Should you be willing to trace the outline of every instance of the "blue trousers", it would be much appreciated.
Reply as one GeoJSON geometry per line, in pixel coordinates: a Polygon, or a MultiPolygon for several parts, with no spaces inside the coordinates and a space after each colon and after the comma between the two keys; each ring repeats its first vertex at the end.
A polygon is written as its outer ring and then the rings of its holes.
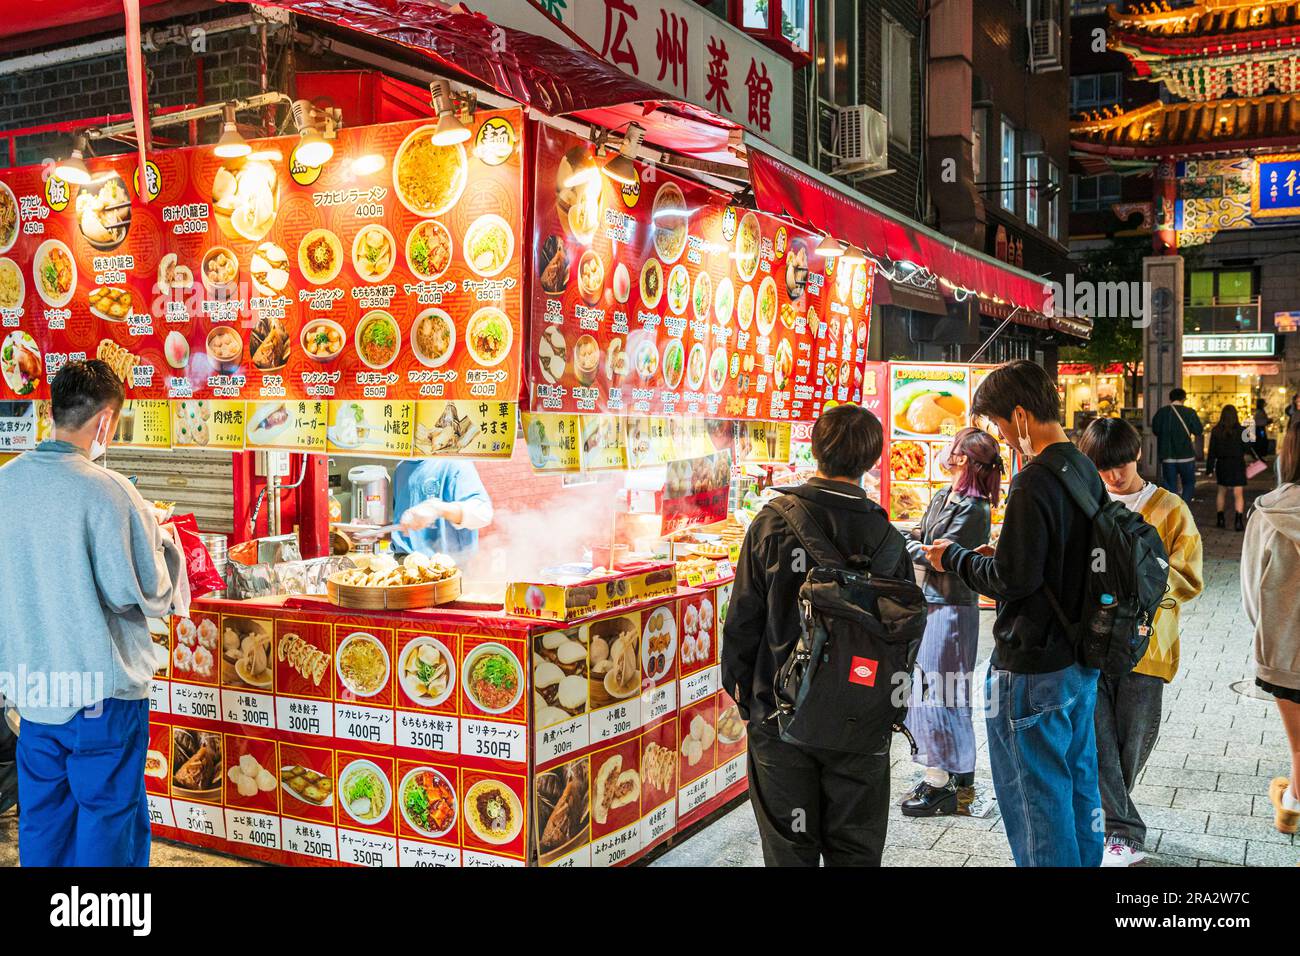
{"type": "Polygon", "coordinates": [[[1176,462],[1165,461],[1161,463],[1164,485],[1166,489],[1181,496],[1190,507],[1195,490],[1196,482],[1196,461],[1176,462]],[[1181,481],[1181,492],[1178,486],[1181,481]]]}
{"type": "Polygon", "coordinates": [[[986,680],[987,726],[992,778],[1008,840],[1017,866],[1099,867],[1104,850],[1105,820],[1101,805],[1094,717],[1099,671],[1076,664],[1054,673],[1020,674],[991,668],[986,680]]]}
{"type": "Polygon", "coordinates": [[[22,866],[149,866],[151,834],[144,780],[144,764],[148,744],[149,700],[127,701],[109,699],[96,706],[103,709],[94,717],[87,708],[62,725],[22,722],[17,749],[19,796],[19,859],[22,866]]]}

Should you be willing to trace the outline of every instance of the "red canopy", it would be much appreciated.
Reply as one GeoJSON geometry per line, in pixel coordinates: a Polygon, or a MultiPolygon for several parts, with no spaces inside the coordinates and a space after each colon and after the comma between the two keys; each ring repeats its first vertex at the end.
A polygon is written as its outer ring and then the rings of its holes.
{"type": "Polygon", "coordinates": [[[496,24],[480,13],[450,8],[432,0],[268,0],[264,3],[413,50],[442,69],[457,72],[512,100],[551,116],[572,115],[616,130],[634,121],[646,128],[646,142],[698,156],[725,154],[729,133],[737,125],[693,104],[683,102],[620,71],[591,51],[569,48],[549,39],[496,24]],[[646,118],[661,107],[672,112],[659,111],[653,121],[646,118]]]}
{"type": "Polygon", "coordinates": [[[977,292],[984,298],[996,298],[1038,313],[1044,312],[1048,291],[1045,280],[1008,266],[912,222],[907,222],[864,200],[852,196],[774,156],[751,146],[748,151],[752,185],[758,204],[765,211],[784,216],[857,245],[876,258],[910,262],[926,268],[953,285],[977,292]]]}

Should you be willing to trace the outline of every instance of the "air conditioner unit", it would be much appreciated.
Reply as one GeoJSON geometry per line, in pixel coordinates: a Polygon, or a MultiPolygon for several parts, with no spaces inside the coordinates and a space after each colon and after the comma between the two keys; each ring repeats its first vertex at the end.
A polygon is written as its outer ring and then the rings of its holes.
{"type": "Polygon", "coordinates": [[[1062,69],[1062,36],[1060,24],[1054,19],[1035,20],[1030,27],[1030,68],[1033,73],[1045,73],[1062,69]]]}
{"type": "Polygon", "coordinates": [[[837,145],[838,161],[833,171],[836,175],[884,170],[888,167],[888,123],[886,117],[879,111],[864,105],[840,107],[837,113],[837,145]]]}

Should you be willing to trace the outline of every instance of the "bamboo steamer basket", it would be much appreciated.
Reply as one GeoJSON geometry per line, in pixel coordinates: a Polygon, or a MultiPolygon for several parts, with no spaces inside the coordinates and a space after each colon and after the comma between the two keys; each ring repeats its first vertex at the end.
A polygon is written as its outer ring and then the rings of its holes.
{"type": "Polygon", "coordinates": [[[332,578],[327,580],[327,595],[331,603],[341,607],[358,610],[407,610],[433,607],[455,601],[462,593],[462,576],[459,569],[454,575],[438,582],[384,587],[365,587],[336,583],[332,578]]]}

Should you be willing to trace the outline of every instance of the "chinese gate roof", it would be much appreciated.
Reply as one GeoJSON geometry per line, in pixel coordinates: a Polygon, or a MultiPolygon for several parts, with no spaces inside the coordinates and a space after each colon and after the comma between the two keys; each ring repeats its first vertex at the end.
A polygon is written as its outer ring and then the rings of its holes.
{"type": "Polygon", "coordinates": [[[1261,49],[1295,45],[1300,38],[1300,0],[1206,0],[1198,4],[1172,9],[1165,4],[1150,4],[1133,12],[1119,13],[1113,5],[1108,12],[1112,21],[1111,46],[1138,58],[1143,54],[1192,56],[1254,48],[1261,49]]]}
{"type": "Polygon", "coordinates": [[[1167,104],[1156,102],[1128,111],[1105,111],[1074,123],[1071,135],[1073,148],[1084,152],[1123,158],[1153,159],[1236,152],[1264,147],[1292,149],[1300,139],[1300,93],[1237,99],[1167,104]]]}

